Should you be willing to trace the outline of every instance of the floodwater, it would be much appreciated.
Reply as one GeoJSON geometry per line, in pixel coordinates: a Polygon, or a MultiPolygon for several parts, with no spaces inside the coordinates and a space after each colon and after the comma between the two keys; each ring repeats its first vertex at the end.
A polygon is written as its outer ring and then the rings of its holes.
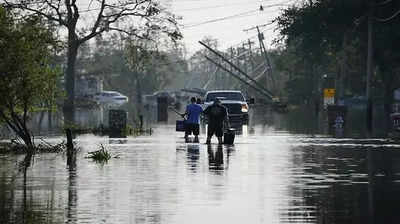
{"type": "MultiPolygon", "coordinates": [[[[400,216],[400,145],[381,139],[338,139],[322,136],[293,134],[283,131],[255,127],[253,134],[236,137],[234,146],[195,144],[185,144],[181,133],[175,132],[173,126],[162,125],[155,128],[154,135],[123,139],[112,139],[90,135],[77,136],[76,143],[80,148],[76,160],[76,166],[67,167],[65,154],[41,154],[34,157],[29,167],[25,168],[23,155],[0,155],[0,223],[97,223],[123,224],[144,223],[202,224],[223,223],[235,224],[250,223],[364,223],[398,223],[400,216]],[[88,152],[100,149],[101,144],[116,157],[101,165],[86,158],[88,152]]],[[[203,135],[200,142],[206,142],[203,135]]]]}

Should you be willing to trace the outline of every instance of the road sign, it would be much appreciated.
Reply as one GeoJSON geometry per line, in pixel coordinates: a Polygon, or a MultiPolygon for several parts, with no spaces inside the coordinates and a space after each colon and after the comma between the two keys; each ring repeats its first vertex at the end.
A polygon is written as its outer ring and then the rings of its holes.
{"type": "Polygon", "coordinates": [[[326,88],[323,90],[324,96],[324,106],[326,107],[328,105],[334,104],[335,90],[334,88],[326,88]]]}
{"type": "Polygon", "coordinates": [[[335,95],[335,89],[333,88],[325,88],[324,91],[324,98],[328,98],[336,96],[335,95]]]}

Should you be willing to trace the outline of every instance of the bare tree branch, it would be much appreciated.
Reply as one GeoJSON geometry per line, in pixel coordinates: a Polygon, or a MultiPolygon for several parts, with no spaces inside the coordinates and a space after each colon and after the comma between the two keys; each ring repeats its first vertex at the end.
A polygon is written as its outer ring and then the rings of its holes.
{"type": "Polygon", "coordinates": [[[63,20],[61,11],[60,10],[60,5],[61,1],[57,1],[58,4],[56,5],[52,4],[53,1],[49,2],[50,1],[46,0],[45,1],[49,7],[50,7],[55,11],[57,16],[58,16],[58,20],[57,20],[61,25],[66,26],[67,26],[66,22],[63,20]]]}
{"type": "MultiPolygon", "coordinates": [[[[97,18],[92,28],[91,34],[87,35],[90,36],[94,35],[96,32],[96,31],[98,28],[103,17],[103,14],[105,6],[105,0],[102,0],[100,10],[98,14],[97,18]]],[[[84,38],[84,41],[86,41],[85,39],[87,38],[84,38]]],[[[93,37],[89,37],[91,38],[93,37]]]]}
{"type": "Polygon", "coordinates": [[[33,13],[44,17],[50,21],[58,22],[60,25],[65,26],[67,25],[64,20],[61,19],[61,14],[58,14],[58,18],[55,17],[50,14],[48,14],[46,13],[35,5],[37,7],[33,8],[29,7],[28,4],[20,4],[12,3],[8,1],[5,0],[5,5],[12,8],[15,8],[33,13]]]}

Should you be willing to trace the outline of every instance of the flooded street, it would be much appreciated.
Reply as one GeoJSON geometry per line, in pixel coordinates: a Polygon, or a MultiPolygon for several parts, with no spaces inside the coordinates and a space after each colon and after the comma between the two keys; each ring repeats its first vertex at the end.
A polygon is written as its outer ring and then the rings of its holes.
{"type": "Polygon", "coordinates": [[[130,137],[126,139],[112,139],[90,135],[79,136],[76,141],[80,149],[75,167],[66,168],[66,156],[61,154],[40,154],[35,156],[29,168],[25,170],[22,164],[25,156],[1,155],[0,178],[0,223],[108,223],[112,224],[127,223],[228,223],[232,224],[253,223],[367,223],[374,219],[376,223],[397,223],[400,194],[400,146],[381,139],[337,139],[321,136],[296,135],[256,127],[254,133],[247,136],[237,136],[234,145],[217,146],[215,136],[211,146],[204,145],[205,135],[201,135],[201,144],[184,144],[183,133],[174,132],[174,126],[161,125],[155,128],[153,136],[130,137]],[[86,158],[87,152],[97,150],[102,143],[116,157],[105,164],[96,163],[86,158]]]}

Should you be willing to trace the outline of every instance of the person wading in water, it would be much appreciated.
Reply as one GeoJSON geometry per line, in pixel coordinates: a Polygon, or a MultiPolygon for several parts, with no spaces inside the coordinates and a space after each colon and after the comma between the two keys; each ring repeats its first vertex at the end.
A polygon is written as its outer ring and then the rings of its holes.
{"type": "Polygon", "coordinates": [[[185,142],[189,142],[189,135],[193,134],[195,136],[193,142],[198,143],[199,141],[198,134],[199,136],[199,130],[200,118],[199,120],[200,115],[203,111],[202,107],[200,105],[196,104],[196,99],[197,98],[193,97],[191,98],[191,102],[190,104],[186,106],[186,110],[184,114],[182,114],[182,118],[183,117],[187,114],[187,119],[185,123],[185,142]]]}
{"type": "Polygon", "coordinates": [[[228,119],[228,113],[226,107],[224,107],[221,103],[220,99],[216,98],[213,104],[205,109],[203,113],[207,116],[208,116],[208,120],[207,137],[206,144],[210,144],[211,143],[211,139],[214,134],[216,135],[219,144],[222,144],[222,140],[223,132],[224,121],[228,124],[229,124],[228,119]]]}

